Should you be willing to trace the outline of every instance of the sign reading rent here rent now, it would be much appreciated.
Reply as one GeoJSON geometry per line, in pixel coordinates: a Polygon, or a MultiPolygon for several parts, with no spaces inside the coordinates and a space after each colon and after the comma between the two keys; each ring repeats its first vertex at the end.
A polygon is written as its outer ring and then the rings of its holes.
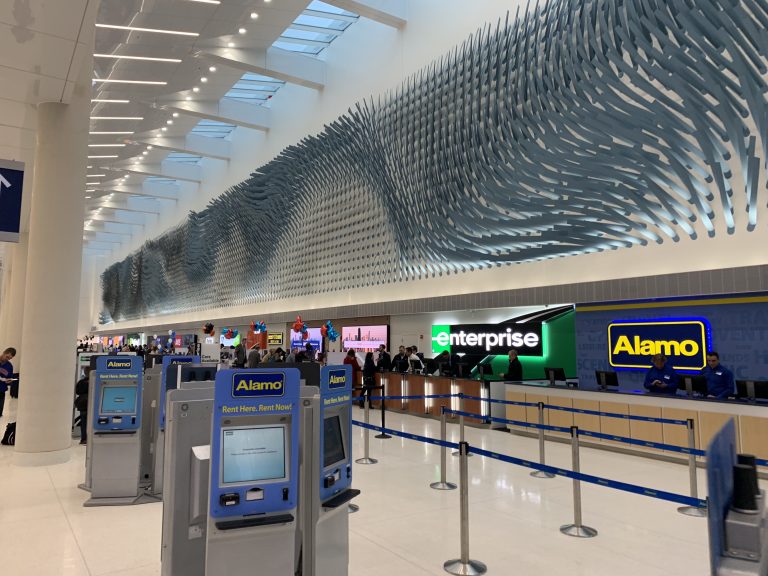
{"type": "Polygon", "coordinates": [[[24,164],[19,162],[0,160],[0,241],[11,242],[18,242],[19,236],[24,170],[24,164]]]}

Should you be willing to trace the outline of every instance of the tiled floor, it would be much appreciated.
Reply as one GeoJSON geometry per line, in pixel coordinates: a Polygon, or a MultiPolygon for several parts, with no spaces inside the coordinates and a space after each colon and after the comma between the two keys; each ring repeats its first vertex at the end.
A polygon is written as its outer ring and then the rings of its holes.
{"type": "MultiPolygon", "coordinates": [[[[532,478],[526,469],[475,456],[470,459],[471,556],[486,563],[490,575],[648,576],[667,575],[683,576],[708,574],[706,520],[679,515],[674,504],[584,484],[584,523],[599,530],[599,537],[587,541],[560,535],[559,526],[572,520],[572,484],[563,478],[544,480],[532,478]]],[[[160,574],[161,503],[119,508],[82,508],[88,495],[75,487],[83,479],[85,449],[74,445],[69,463],[43,468],[19,468],[10,465],[11,448],[0,446],[0,574],[11,576],[152,576],[160,574]]],[[[380,463],[355,467],[355,486],[363,491],[357,502],[362,509],[351,517],[349,576],[412,576],[443,575],[442,562],[459,556],[458,491],[442,492],[431,490],[428,484],[439,477],[439,448],[403,439],[371,439],[372,454],[380,463]]],[[[687,469],[683,466],[595,450],[582,449],[582,471],[680,493],[687,489],[687,469]]],[[[467,441],[484,448],[532,459],[537,455],[537,442],[503,433],[468,429],[467,441]]],[[[439,423],[390,413],[388,426],[428,436],[438,436],[439,423]]],[[[548,463],[569,466],[570,446],[548,442],[548,463]]],[[[449,457],[449,480],[458,480],[458,458],[449,457]]],[[[361,456],[362,430],[355,428],[355,454],[361,456]]],[[[13,401],[0,425],[2,431],[15,409],[13,401]]],[[[449,426],[449,435],[455,440],[459,434],[456,426],[449,426]]]]}

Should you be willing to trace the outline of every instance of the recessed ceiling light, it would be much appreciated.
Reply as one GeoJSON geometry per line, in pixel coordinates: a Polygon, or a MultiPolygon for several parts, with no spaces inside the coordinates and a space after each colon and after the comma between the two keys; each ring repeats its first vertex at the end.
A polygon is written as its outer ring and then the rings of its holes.
{"type": "Polygon", "coordinates": [[[86,199],[90,199],[93,197],[89,196],[85,196],[86,199]]]}
{"type": "Polygon", "coordinates": [[[234,48],[235,46],[236,45],[232,42],[230,42],[226,45],[230,48],[234,48]]]}
{"type": "Polygon", "coordinates": [[[142,155],[146,156],[148,153],[147,151],[143,151],[142,154],[142,155]]]}
{"type": "Polygon", "coordinates": [[[166,124],[171,125],[173,124],[173,120],[170,119],[166,121],[166,124]]]}
{"type": "Polygon", "coordinates": [[[151,150],[153,147],[152,145],[148,145],[146,148],[147,150],[151,150]]]}
{"type": "Polygon", "coordinates": [[[165,34],[188,36],[198,37],[200,33],[193,32],[179,31],[164,29],[145,28],[139,27],[117,25],[103,24],[96,23],[96,28],[106,28],[130,31],[154,33],[165,34]]]}
{"type": "Polygon", "coordinates": [[[116,155],[91,155],[87,156],[89,159],[93,159],[112,158],[117,158],[120,156],[116,155]]]}
{"type": "Polygon", "coordinates": [[[201,77],[200,80],[202,83],[206,83],[208,81],[207,77],[201,77]]]}
{"type": "Polygon", "coordinates": [[[160,129],[164,132],[167,131],[167,127],[163,127],[160,129]]]}
{"type": "Polygon", "coordinates": [[[167,82],[163,81],[145,81],[131,80],[109,79],[104,79],[94,78],[92,82],[109,83],[137,84],[156,85],[167,85],[167,82]]]}
{"type": "Polygon", "coordinates": [[[123,59],[131,60],[152,61],[160,62],[179,63],[183,61],[181,59],[171,58],[154,57],[136,56],[122,55],[110,54],[94,54],[95,59],[96,58],[123,59]]]}
{"type": "Polygon", "coordinates": [[[210,66],[209,69],[209,71],[213,73],[214,72],[216,72],[217,68],[214,66],[210,66]]]}
{"type": "Polygon", "coordinates": [[[258,14],[255,12],[253,12],[250,14],[250,18],[255,20],[256,19],[258,18],[258,14]]]}
{"type": "Polygon", "coordinates": [[[238,31],[238,33],[242,35],[245,34],[246,34],[247,30],[244,28],[239,28],[238,31]]]}
{"type": "Polygon", "coordinates": [[[179,117],[179,113],[177,112],[175,112],[171,115],[175,118],[179,117]]]}
{"type": "Polygon", "coordinates": [[[88,144],[89,147],[124,147],[127,145],[123,144],[88,144]]]}
{"type": "Polygon", "coordinates": [[[195,93],[199,92],[200,88],[196,86],[192,89],[195,93]]]}
{"type": "Polygon", "coordinates": [[[96,98],[98,99],[91,99],[91,102],[102,103],[130,103],[130,100],[124,99],[100,99],[96,98]]]}
{"type": "Polygon", "coordinates": [[[134,132],[130,131],[92,131],[88,133],[91,135],[127,135],[134,134],[134,132]]]}
{"type": "Polygon", "coordinates": [[[187,101],[191,101],[192,97],[191,99],[191,96],[186,96],[185,99],[187,101]]]}
{"type": "Polygon", "coordinates": [[[123,117],[119,116],[91,116],[90,119],[93,120],[143,120],[143,117],[135,117],[127,116],[123,117]]]}

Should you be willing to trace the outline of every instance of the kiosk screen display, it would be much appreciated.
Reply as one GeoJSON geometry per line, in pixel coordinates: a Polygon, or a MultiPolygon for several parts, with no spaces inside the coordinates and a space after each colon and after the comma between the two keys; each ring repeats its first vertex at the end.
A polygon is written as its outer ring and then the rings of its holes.
{"type": "Polygon", "coordinates": [[[345,453],[341,428],[340,417],[337,415],[324,419],[324,468],[331,466],[345,460],[345,453]]]}
{"type": "Polygon", "coordinates": [[[286,464],[286,433],[285,426],[276,426],[270,427],[263,426],[259,427],[235,428],[226,428],[222,430],[222,484],[233,484],[287,479],[286,464]]]}
{"type": "Polygon", "coordinates": [[[137,386],[103,386],[102,390],[100,406],[100,413],[106,415],[113,414],[117,415],[136,414],[136,406],[137,386]]]}

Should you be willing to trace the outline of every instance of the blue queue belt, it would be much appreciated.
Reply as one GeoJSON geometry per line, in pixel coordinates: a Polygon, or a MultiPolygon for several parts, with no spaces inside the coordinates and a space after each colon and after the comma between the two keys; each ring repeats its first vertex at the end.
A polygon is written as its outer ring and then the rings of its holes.
{"type": "Polygon", "coordinates": [[[467,395],[463,393],[460,393],[454,396],[466,399],[479,401],[484,402],[495,403],[509,405],[513,405],[531,407],[536,407],[539,405],[537,403],[516,401],[496,399],[479,397],[467,395]]]}
{"type": "MultiPolygon", "coordinates": [[[[701,507],[706,506],[706,501],[701,499],[659,490],[652,489],[628,483],[610,480],[595,476],[546,465],[477,448],[470,446],[469,452],[504,462],[550,473],[572,479],[636,494],[690,506],[701,507]]],[[[353,420],[353,424],[362,428],[385,433],[395,436],[418,441],[447,448],[458,448],[458,444],[382,427],[353,420]]]]}
{"type": "MultiPolygon", "coordinates": [[[[634,445],[699,456],[706,456],[706,452],[702,450],[649,441],[640,440],[585,430],[578,428],[579,436],[591,437],[619,442],[634,445]]],[[[446,409],[445,413],[461,416],[480,419],[522,427],[545,430],[570,434],[570,428],[548,425],[542,425],[531,423],[481,415],[465,412],[446,409]]]]}
{"type": "MultiPolygon", "coordinates": [[[[372,401],[387,400],[398,400],[407,399],[412,400],[429,399],[433,399],[450,398],[457,397],[457,395],[447,394],[439,394],[435,395],[421,395],[399,396],[371,396],[370,399],[372,401]]],[[[359,397],[355,397],[351,400],[353,403],[359,401],[359,397]]]]}

